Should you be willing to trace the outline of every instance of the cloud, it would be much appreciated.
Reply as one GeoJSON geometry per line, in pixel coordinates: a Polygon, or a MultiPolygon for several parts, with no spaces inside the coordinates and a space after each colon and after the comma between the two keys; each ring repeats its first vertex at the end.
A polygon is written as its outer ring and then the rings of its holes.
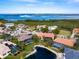
{"type": "Polygon", "coordinates": [[[38,0],[14,0],[12,1],[24,2],[28,2],[33,3],[38,2],[38,0]]]}
{"type": "Polygon", "coordinates": [[[66,13],[67,11],[66,9],[61,8],[57,6],[40,6],[38,7],[38,6],[25,6],[25,7],[20,6],[20,7],[17,7],[14,9],[12,7],[11,9],[4,9],[4,10],[0,10],[0,13],[51,13],[52,14],[52,13],[66,13]],[[25,7],[26,7],[26,8],[25,7]]]}
{"type": "MultiPolygon", "coordinates": [[[[13,3],[7,2],[4,4],[2,6],[0,5],[1,7],[0,7],[0,13],[79,13],[78,9],[79,10],[79,8],[77,6],[75,6],[76,5],[76,2],[79,2],[79,0],[63,0],[66,1],[66,2],[60,2],[60,3],[58,1],[50,0],[49,2],[48,0],[46,1],[46,0],[42,0],[41,2],[40,0],[8,0],[11,1],[13,3]],[[73,2],[69,4],[66,4],[67,2],[73,2]],[[51,3],[50,1],[52,1],[51,3]],[[28,2],[30,2],[29,4],[28,2]],[[47,1],[48,1],[48,2],[47,1]],[[74,5],[74,6],[73,6],[74,5]]],[[[59,1],[62,1],[62,0],[59,1]]]]}
{"type": "Polygon", "coordinates": [[[55,2],[44,2],[41,4],[46,5],[55,5],[55,2]]]}
{"type": "Polygon", "coordinates": [[[79,0],[67,0],[68,3],[79,3],[79,0]]]}
{"type": "Polygon", "coordinates": [[[75,2],[79,2],[79,0],[71,0],[75,2]]]}

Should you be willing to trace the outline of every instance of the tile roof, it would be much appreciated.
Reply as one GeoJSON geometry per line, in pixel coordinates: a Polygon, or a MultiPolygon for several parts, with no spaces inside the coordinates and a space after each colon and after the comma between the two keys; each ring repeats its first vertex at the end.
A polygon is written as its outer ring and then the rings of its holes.
{"type": "Polygon", "coordinates": [[[41,37],[51,37],[52,38],[53,37],[54,39],[55,35],[51,33],[43,33],[41,32],[36,34],[38,35],[36,36],[41,37]]]}
{"type": "Polygon", "coordinates": [[[4,54],[9,52],[10,50],[8,47],[3,44],[0,43],[0,57],[4,55],[4,54]]]}
{"type": "Polygon", "coordinates": [[[69,46],[73,47],[75,43],[72,39],[67,39],[61,38],[57,38],[53,41],[55,42],[63,44],[69,46]]]}
{"type": "Polygon", "coordinates": [[[3,41],[2,44],[6,44],[6,43],[10,45],[11,44],[16,45],[16,44],[9,41],[3,41]]]}
{"type": "Polygon", "coordinates": [[[73,32],[79,33],[79,28],[75,28],[74,30],[73,28],[73,32]]]}
{"type": "Polygon", "coordinates": [[[18,41],[22,41],[26,40],[33,37],[32,36],[32,35],[25,34],[21,34],[17,37],[18,39],[18,41]]]}

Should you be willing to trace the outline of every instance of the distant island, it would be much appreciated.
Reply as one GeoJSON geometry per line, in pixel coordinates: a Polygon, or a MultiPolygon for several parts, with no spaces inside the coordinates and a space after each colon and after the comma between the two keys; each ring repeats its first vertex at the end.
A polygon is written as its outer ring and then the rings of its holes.
{"type": "Polygon", "coordinates": [[[79,14],[0,14],[0,19],[5,19],[11,21],[24,20],[29,20],[27,19],[36,20],[62,20],[60,19],[64,20],[62,19],[66,20],[70,20],[69,19],[73,20],[76,19],[74,20],[79,19],[79,14]]]}

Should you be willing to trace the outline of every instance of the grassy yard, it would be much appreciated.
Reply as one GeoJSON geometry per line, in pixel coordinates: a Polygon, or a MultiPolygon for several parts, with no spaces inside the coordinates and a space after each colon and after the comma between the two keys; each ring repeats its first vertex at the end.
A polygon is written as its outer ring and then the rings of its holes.
{"type": "Polygon", "coordinates": [[[60,30],[59,33],[60,35],[64,35],[69,36],[71,35],[71,32],[66,30],[60,30]]]}

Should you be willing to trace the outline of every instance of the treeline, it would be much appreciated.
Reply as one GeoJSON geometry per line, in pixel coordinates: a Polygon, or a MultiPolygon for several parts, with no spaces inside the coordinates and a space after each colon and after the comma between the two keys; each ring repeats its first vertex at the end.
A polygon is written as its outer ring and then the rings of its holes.
{"type": "Polygon", "coordinates": [[[34,24],[34,26],[37,25],[51,25],[49,26],[56,25],[60,27],[58,28],[61,28],[66,29],[71,31],[73,28],[79,27],[79,20],[19,20],[21,21],[16,21],[15,24],[21,23],[33,26],[34,24]]]}
{"type": "Polygon", "coordinates": [[[70,19],[66,20],[67,19],[59,20],[51,20],[53,19],[45,20],[31,20],[33,19],[24,20],[12,21],[7,21],[2,19],[2,21],[0,18],[0,21],[7,22],[12,22],[16,24],[20,24],[23,23],[24,24],[33,26],[38,25],[51,25],[49,26],[54,25],[56,25],[60,27],[61,28],[62,28],[66,29],[71,30],[76,27],[79,27],[79,19],[72,19],[68,20],[70,19]]]}

